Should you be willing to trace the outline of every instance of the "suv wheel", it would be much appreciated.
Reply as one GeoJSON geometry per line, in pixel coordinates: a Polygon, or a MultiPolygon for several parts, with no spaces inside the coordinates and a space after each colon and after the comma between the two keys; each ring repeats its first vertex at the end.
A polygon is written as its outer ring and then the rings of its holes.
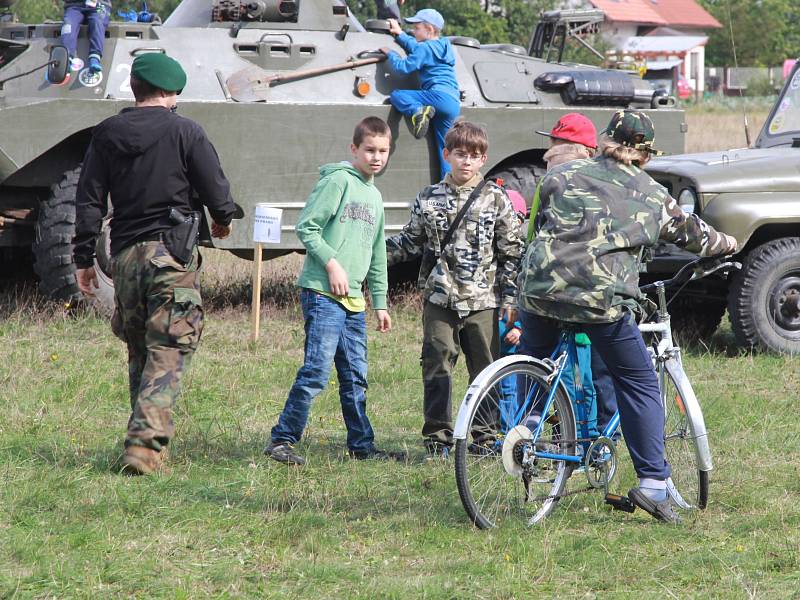
{"type": "Polygon", "coordinates": [[[729,311],[733,330],[739,345],[746,347],[759,347],[781,353],[800,354],[800,238],[792,237],[773,240],[753,249],[745,259],[741,271],[734,275],[729,298],[729,311]]]}
{"type": "Polygon", "coordinates": [[[679,295],[670,300],[668,308],[670,315],[672,330],[679,344],[683,346],[695,345],[702,341],[709,343],[711,337],[719,326],[726,309],[726,304],[724,300],[704,299],[689,296],[683,297],[679,295]]]}

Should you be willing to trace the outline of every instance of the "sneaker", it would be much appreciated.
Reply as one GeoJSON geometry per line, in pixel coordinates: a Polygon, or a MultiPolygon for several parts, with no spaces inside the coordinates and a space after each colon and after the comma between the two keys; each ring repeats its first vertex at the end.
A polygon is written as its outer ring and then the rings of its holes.
{"type": "Polygon", "coordinates": [[[468,454],[475,456],[492,456],[501,454],[496,440],[492,438],[474,442],[468,445],[468,454]]]}
{"type": "Polygon", "coordinates": [[[94,55],[90,55],[88,63],[89,70],[93,73],[102,73],[102,63],[99,56],[94,55]]]}
{"type": "Polygon", "coordinates": [[[361,451],[357,450],[347,450],[350,458],[358,460],[383,460],[381,461],[395,460],[401,462],[406,461],[406,455],[404,452],[396,451],[385,451],[374,448],[373,449],[361,451]]]}
{"type": "Polygon", "coordinates": [[[122,472],[131,476],[148,475],[163,470],[163,464],[160,452],[151,448],[137,445],[133,445],[125,448],[124,454],[122,460],[122,472]]]}
{"type": "Polygon", "coordinates": [[[290,465],[302,466],[306,463],[305,459],[301,456],[295,453],[293,446],[291,443],[283,441],[273,441],[264,449],[264,454],[272,458],[273,460],[290,465]]]}
{"type": "Polygon", "coordinates": [[[651,499],[637,487],[631,489],[628,493],[628,497],[634,505],[649,513],[653,517],[660,521],[673,524],[677,524],[681,523],[681,518],[674,510],[668,496],[664,501],[657,502],[651,499]]]}
{"type": "Polygon", "coordinates": [[[437,459],[448,460],[451,448],[449,444],[433,439],[425,439],[424,444],[428,456],[427,456],[426,460],[433,460],[437,459]]]}
{"type": "Polygon", "coordinates": [[[435,108],[432,106],[423,106],[411,117],[412,129],[414,137],[418,139],[421,139],[425,137],[428,131],[431,119],[435,116],[436,112],[435,108]]]}

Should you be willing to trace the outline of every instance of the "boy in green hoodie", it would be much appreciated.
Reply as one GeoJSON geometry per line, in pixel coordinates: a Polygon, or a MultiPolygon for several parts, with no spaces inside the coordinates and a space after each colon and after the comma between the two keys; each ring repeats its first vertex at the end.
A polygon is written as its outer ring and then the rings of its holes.
{"type": "Polygon", "coordinates": [[[332,364],[336,366],[343,417],[348,431],[347,440],[349,455],[354,459],[403,458],[399,453],[387,453],[375,448],[373,431],[366,413],[367,361],[366,307],[361,284],[367,279],[380,333],[391,329],[391,320],[387,310],[387,266],[382,198],[373,181],[374,175],[382,170],[388,159],[392,135],[387,124],[378,117],[366,117],[356,126],[351,147],[353,161],[325,165],[320,168],[320,179],[300,215],[295,231],[308,252],[298,281],[306,333],[304,363],[299,370],[277,424],[272,429],[270,442],[264,452],[278,462],[302,466],[306,460],[295,452],[293,446],[302,436],[313,399],[323,390],[328,381],[332,364]]]}

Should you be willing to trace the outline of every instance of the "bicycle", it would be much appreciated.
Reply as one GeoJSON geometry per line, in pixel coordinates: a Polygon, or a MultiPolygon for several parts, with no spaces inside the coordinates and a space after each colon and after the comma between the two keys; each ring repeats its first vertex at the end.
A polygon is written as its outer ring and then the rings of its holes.
{"type": "MultiPolygon", "coordinates": [[[[568,355],[577,363],[574,328],[566,327],[552,356],[543,360],[519,354],[501,358],[482,371],[469,387],[459,410],[454,429],[456,482],[463,506],[475,525],[483,529],[497,526],[503,518],[518,512],[530,525],[539,522],[548,516],[563,496],[603,488],[606,502],[616,509],[633,512],[636,506],[626,497],[608,493],[609,485],[616,474],[618,459],[615,439],[619,426],[619,412],[614,415],[598,436],[589,435],[579,371],[575,368],[574,379],[575,403],[571,399],[563,380],[568,355]],[[575,470],[583,470],[589,487],[565,493],[567,481],[575,470]],[[511,403],[508,397],[508,377],[516,384],[516,396],[511,403]],[[470,432],[474,441],[468,442],[470,432]]],[[[709,474],[713,464],[702,410],[682,365],[680,350],[673,342],[665,291],[666,287],[695,280],[717,272],[741,267],[738,263],[718,258],[701,258],[687,264],[671,279],[641,286],[642,291],[656,290],[658,309],[638,327],[650,342],[648,347],[658,379],[661,399],[665,414],[665,455],[672,468],[672,476],[667,482],[667,490],[674,504],[683,510],[704,509],[708,502],[709,474]]]]}

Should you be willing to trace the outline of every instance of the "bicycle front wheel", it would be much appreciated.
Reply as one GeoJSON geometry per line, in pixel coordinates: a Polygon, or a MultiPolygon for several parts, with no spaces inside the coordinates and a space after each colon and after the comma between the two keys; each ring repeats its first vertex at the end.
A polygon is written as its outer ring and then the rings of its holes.
{"type": "Polygon", "coordinates": [[[678,507],[688,510],[705,508],[707,504],[709,483],[708,472],[699,469],[699,454],[698,439],[694,430],[694,425],[699,418],[702,423],[702,414],[693,414],[700,410],[698,405],[687,401],[676,382],[675,376],[666,368],[662,368],[659,374],[662,403],[665,415],[664,433],[665,455],[672,468],[671,478],[674,489],[670,490],[670,494],[678,507]]]}
{"type": "MultiPolygon", "coordinates": [[[[481,388],[473,393],[477,394],[469,422],[469,431],[473,439],[458,439],[455,450],[455,470],[458,489],[463,506],[475,525],[483,529],[495,527],[506,519],[521,519],[531,524],[541,521],[553,510],[572,470],[572,464],[564,460],[541,457],[538,453],[573,456],[575,452],[575,422],[571,404],[562,387],[557,388],[548,408],[546,401],[551,389],[546,379],[549,374],[543,367],[527,361],[528,357],[519,357],[520,362],[506,364],[489,377],[481,388]],[[542,426],[536,435],[538,423],[542,426]]],[[[491,364],[487,369],[498,368],[491,364]]]]}

